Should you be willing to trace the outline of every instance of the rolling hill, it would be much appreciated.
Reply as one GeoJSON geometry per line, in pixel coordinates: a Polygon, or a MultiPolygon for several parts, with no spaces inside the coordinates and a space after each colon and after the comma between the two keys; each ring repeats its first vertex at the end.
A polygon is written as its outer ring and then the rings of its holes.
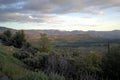
{"type": "MultiPolygon", "coordinates": [[[[120,39],[120,30],[108,31],[76,31],[78,30],[74,31],[67,31],[53,30],[25,30],[25,34],[27,35],[27,38],[32,39],[39,39],[40,37],[40,33],[45,33],[49,36],[51,37],[65,39],[71,39],[72,40],[73,39],[80,38],[84,40],[83,38],[89,38],[87,39],[92,38],[96,38],[111,39],[120,39]]],[[[8,28],[3,27],[0,27],[0,33],[6,30],[8,30],[8,29],[13,31],[13,32],[17,30],[8,28]]]]}

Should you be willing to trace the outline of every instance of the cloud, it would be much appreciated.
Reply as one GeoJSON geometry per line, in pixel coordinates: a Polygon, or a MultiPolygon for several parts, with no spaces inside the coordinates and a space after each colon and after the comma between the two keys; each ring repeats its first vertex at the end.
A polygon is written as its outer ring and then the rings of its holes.
{"type": "Polygon", "coordinates": [[[22,22],[45,22],[49,23],[54,22],[58,22],[60,21],[56,19],[58,18],[53,14],[60,14],[77,13],[85,13],[98,14],[102,15],[104,14],[104,10],[110,8],[108,9],[112,9],[120,11],[120,10],[118,10],[120,7],[120,0],[62,0],[64,1],[58,0],[0,0],[0,20],[1,22],[4,21],[22,22]],[[117,10],[116,8],[117,6],[117,10]]]}
{"type": "Polygon", "coordinates": [[[3,13],[5,14],[1,13],[0,16],[0,22],[19,22],[24,23],[31,22],[40,23],[47,22],[51,20],[54,20],[56,16],[52,16],[45,14],[30,14],[16,13],[5,13],[7,14],[3,13]]]}
{"type": "MultiPolygon", "coordinates": [[[[94,9],[98,10],[101,9],[101,10],[104,9],[119,6],[120,8],[120,0],[63,0],[65,1],[57,0],[29,0],[25,3],[27,4],[24,6],[25,9],[33,11],[38,11],[48,13],[67,13],[78,12],[82,12],[88,8],[89,9],[91,7],[98,7],[94,9]]],[[[90,12],[92,12],[91,10],[90,12]]]]}
{"type": "MultiPolygon", "coordinates": [[[[97,7],[96,10],[109,8],[113,7],[117,7],[119,6],[120,8],[120,0],[63,0],[65,1],[57,0],[0,0],[0,3],[1,7],[6,7],[5,9],[9,9],[8,8],[12,10],[12,9],[16,10],[18,9],[22,9],[24,11],[35,11],[45,13],[63,13],[82,12],[88,8],[89,10],[89,7],[97,7]]],[[[0,8],[0,10],[1,9],[3,8],[0,8]]]]}

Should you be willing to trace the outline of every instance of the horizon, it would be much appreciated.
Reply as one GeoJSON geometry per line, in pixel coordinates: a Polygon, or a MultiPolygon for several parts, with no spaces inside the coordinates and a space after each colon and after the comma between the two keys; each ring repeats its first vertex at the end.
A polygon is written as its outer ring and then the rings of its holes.
{"type": "Polygon", "coordinates": [[[10,0],[12,1],[1,0],[0,5],[0,26],[6,26],[7,28],[11,28],[19,30],[22,29],[26,30],[31,29],[46,30],[54,29],[52,30],[72,31],[76,30],[87,31],[107,31],[120,30],[120,7],[120,1],[118,0],[105,0],[107,1],[102,0],[98,1],[94,0],[66,0],[62,1],[56,0],[10,0]]]}
{"type": "Polygon", "coordinates": [[[103,31],[101,31],[97,30],[99,31],[95,30],[65,30],[53,29],[18,29],[12,28],[1,26],[0,27],[1,28],[7,28],[15,30],[49,30],[47,31],[51,30],[60,31],[65,31],[69,32],[78,31],[88,32],[92,31],[101,32],[105,32],[116,31],[120,31],[120,30],[114,29],[116,30],[103,31]]]}

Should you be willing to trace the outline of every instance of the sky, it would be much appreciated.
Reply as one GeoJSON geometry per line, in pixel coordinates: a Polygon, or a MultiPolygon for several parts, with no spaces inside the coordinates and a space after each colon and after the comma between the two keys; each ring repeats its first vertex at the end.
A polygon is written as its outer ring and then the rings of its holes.
{"type": "Polygon", "coordinates": [[[120,0],[0,0],[0,26],[17,29],[51,29],[66,30],[70,31],[75,30],[81,30],[86,31],[90,30],[103,31],[120,30],[120,0]]]}

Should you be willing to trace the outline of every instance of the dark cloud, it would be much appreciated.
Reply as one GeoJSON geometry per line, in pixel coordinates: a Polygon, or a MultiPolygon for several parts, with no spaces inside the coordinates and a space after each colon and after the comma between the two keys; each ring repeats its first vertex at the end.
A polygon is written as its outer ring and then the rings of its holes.
{"type": "MultiPolygon", "coordinates": [[[[112,9],[116,8],[115,7],[120,8],[120,0],[62,0],[64,1],[58,0],[0,0],[0,21],[10,21],[27,22],[39,22],[50,21],[46,19],[50,19],[52,20],[56,17],[52,14],[60,14],[73,13],[77,12],[81,13],[84,12],[94,14],[101,14],[105,13],[102,11],[108,8],[112,9]],[[46,14],[48,15],[43,15],[46,14]],[[38,15],[39,14],[41,15],[38,15]]],[[[118,9],[114,9],[116,10],[118,9]]]]}
{"type": "Polygon", "coordinates": [[[23,7],[26,9],[33,11],[38,11],[43,12],[47,13],[45,12],[52,13],[63,13],[82,12],[88,8],[89,10],[89,7],[99,7],[94,9],[96,9],[96,10],[109,8],[119,6],[120,8],[120,0],[63,0],[65,1],[57,0],[29,0],[25,3],[28,3],[23,7]]]}
{"type": "Polygon", "coordinates": [[[2,8],[2,6],[4,10],[8,10],[8,8],[12,10],[13,10],[13,9],[17,11],[17,9],[22,9],[24,11],[34,11],[48,13],[63,13],[76,12],[80,12],[84,11],[84,8],[86,11],[86,8],[93,7],[99,7],[97,8],[102,9],[109,8],[119,6],[120,8],[120,0],[63,0],[65,1],[57,0],[0,0],[0,11],[2,8]]]}
{"type": "Polygon", "coordinates": [[[29,17],[30,16],[24,15],[26,14],[14,13],[3,13],[5,14],[1,13],[0,16],[1,17],[0,20],[1,21],[5,22],[3,21],[10,22],[27,22],[28,20],[29,18],[29,20],[30,22],[31,18],[30,20],[29,17]]]}
{"type": "Polygon", "coordinates": [[[38,23],[45,22],[49,22],[47,21],[52,20],[56,18],[56,16],[54,16],[46,14],[30,14],[16,13],[3,13],[5,14],[1,13],[0,16],[0,22],[23,22],[21,23],[32,22],[38,23]]]}
{"type": "Polygon", "coordinates": [[[19,2],[21,0],[0,0],[0,5],[3,4],[5,5],[15,3],[19,2]]]}

